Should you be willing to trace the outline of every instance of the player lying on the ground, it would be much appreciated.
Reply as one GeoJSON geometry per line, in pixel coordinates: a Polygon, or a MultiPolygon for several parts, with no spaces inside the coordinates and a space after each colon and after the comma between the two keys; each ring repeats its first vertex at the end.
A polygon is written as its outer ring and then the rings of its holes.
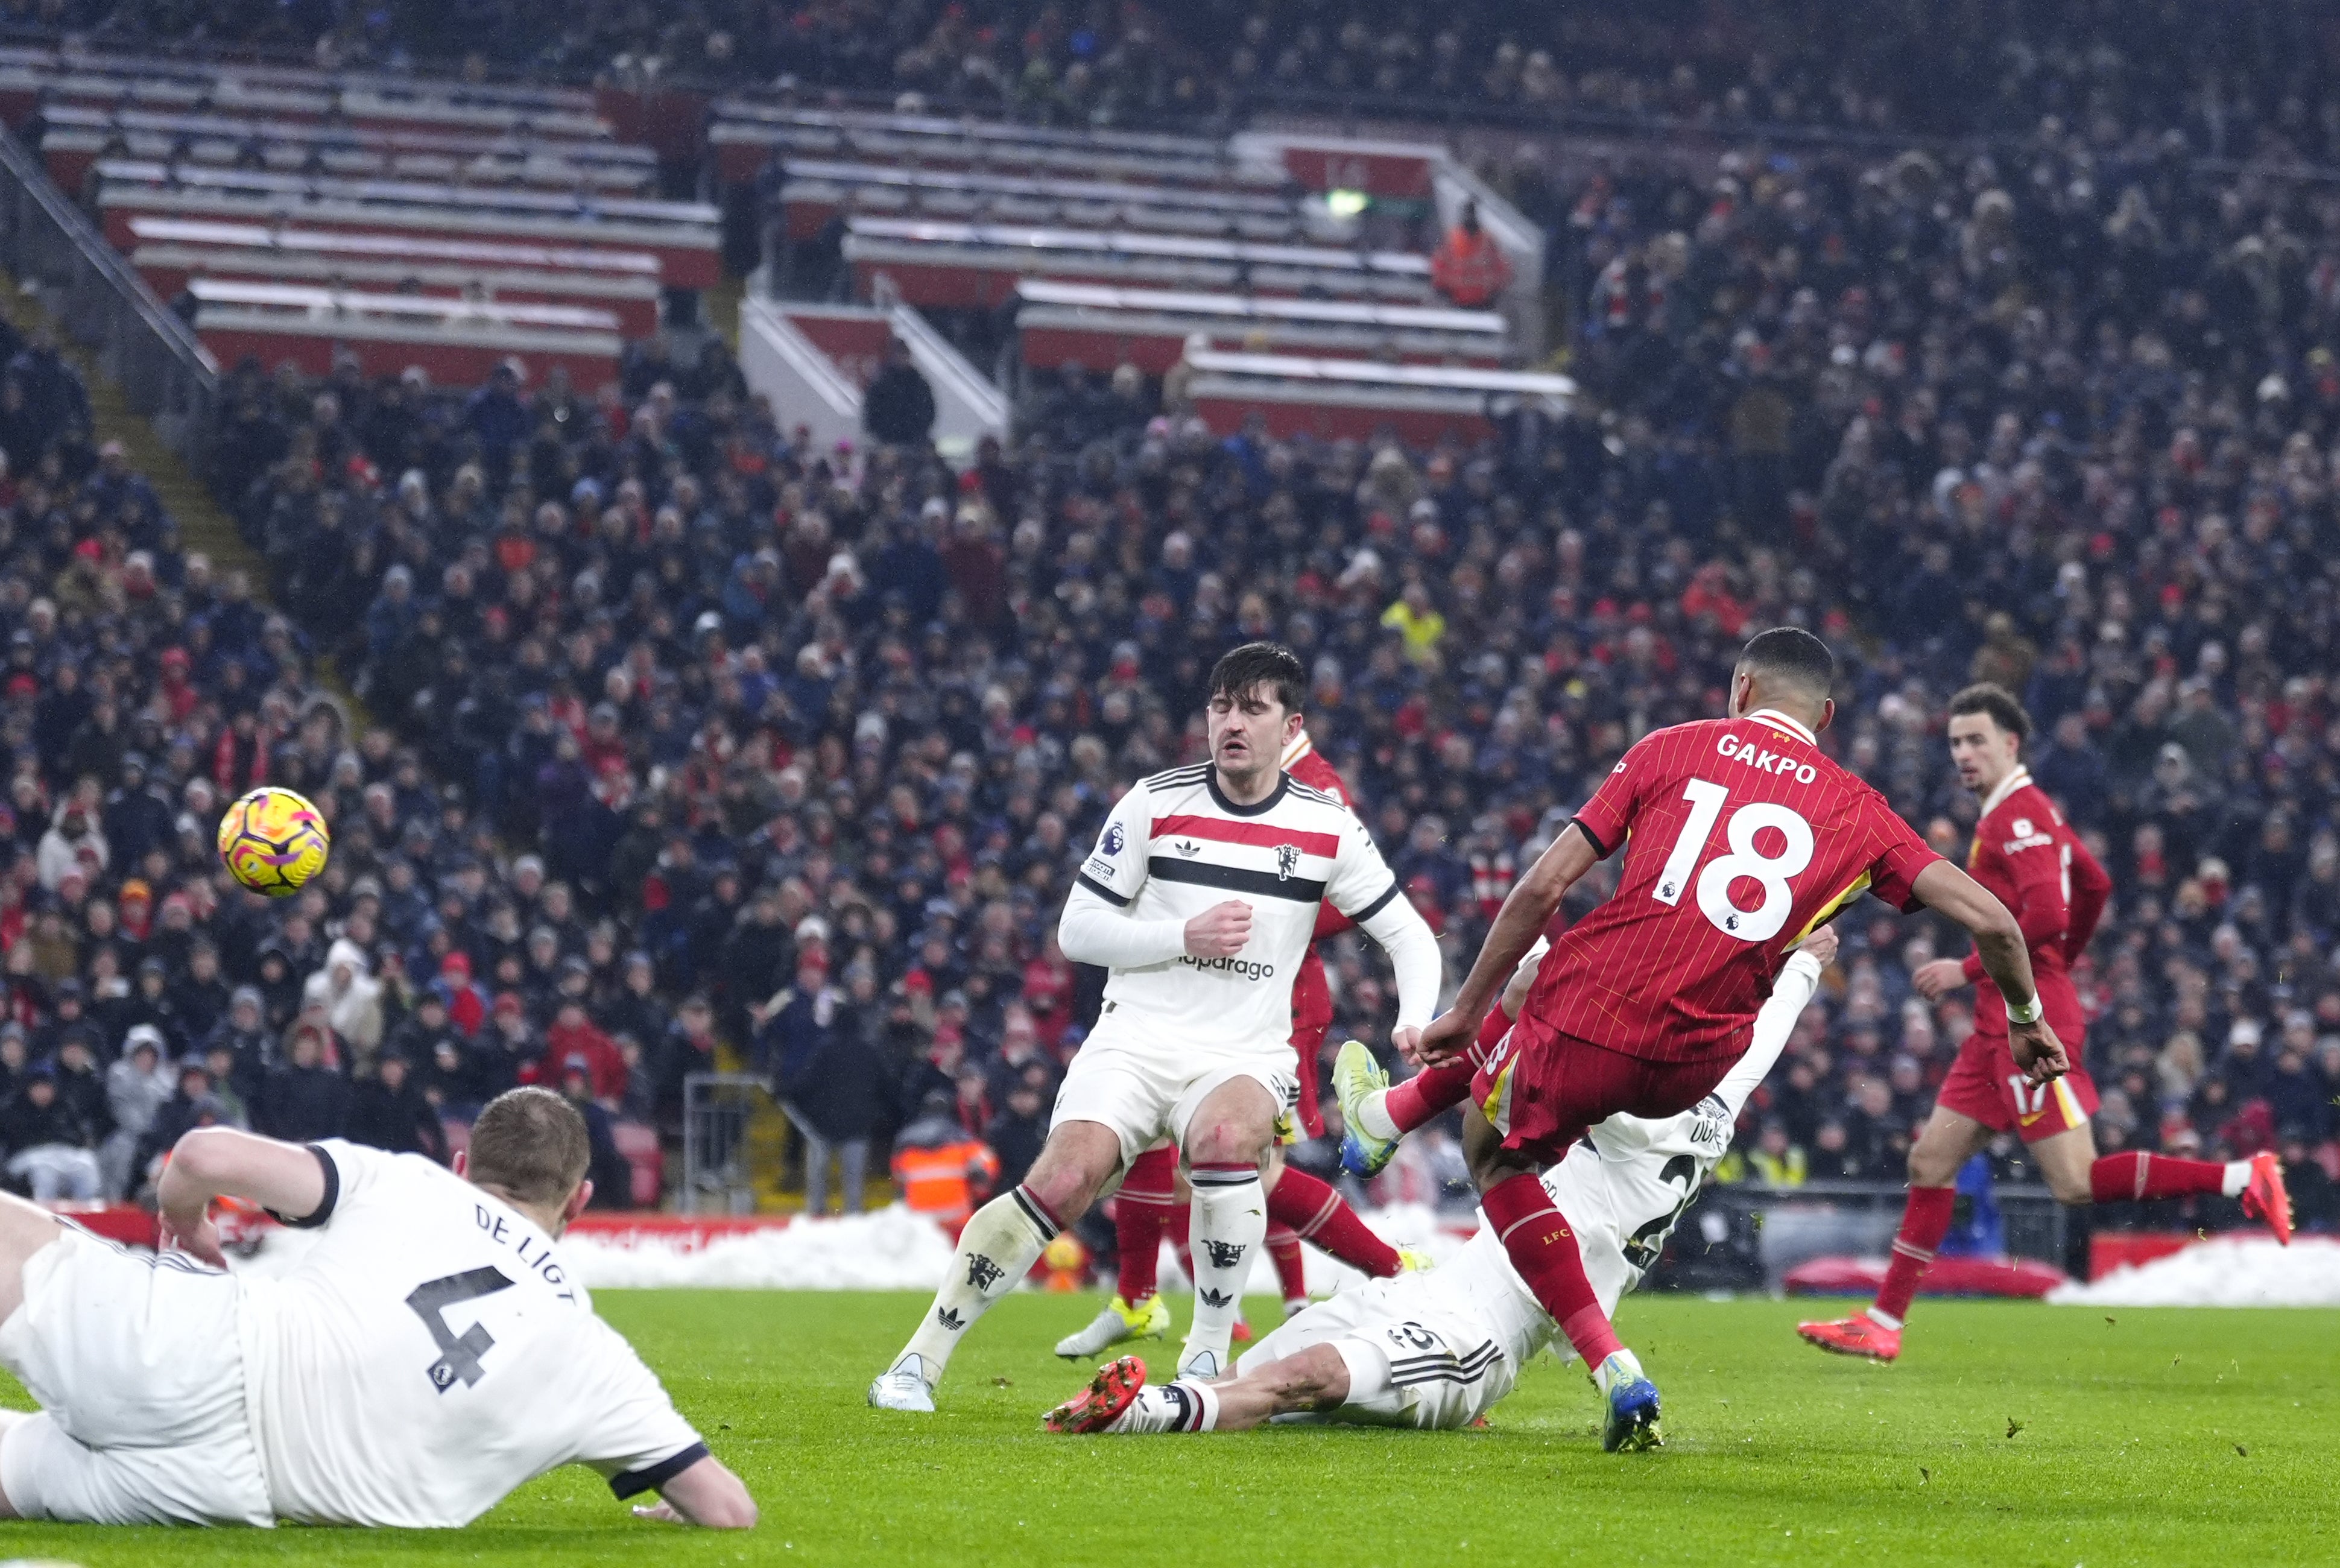
{"type": "MultiPolygon", "coordinates": [[[[1510,1392],[1522,1367],[1559,1333],[1511,1263],[1484,1216],[1479,1232],[1454,1259],[1438,1270],[1363,1283],[1299,1314],[1242,1357],[1234,1378],[1215,1384],[1186,1379],[1148,1387],[1143,1361],[1127,1356],[1100,1370],[1090,1387],[1044,1418],[1052,1432],[1133,1434],[1245,1429],[1279,1417],[1442,1429],[1466,1427],[1510,1392]]],[[[1604,1312],[1639,1282],[1730,1142],[1738,1114],[1779,1056],[1837,945],[1832,930],[1822,927],[1790,957],[1756,1021],[1749,1047],[1709,1097],[1691,1111],[1658,1121],[1617,1115],[1598,1126],[1541,1180],[1573,1228],[1604,1312]]]]}
{"type": "MultiPolygon", "coordinates": [[[[1160,1248],[1165,1237],[1172,1241],[1191,1278],[1194,1273],[1189,1248],[1191,1196],[1179,1194],[1177,1147],[1165,1142],[1135,1160],[1115,1196],[1114,1223],[1120,1251],[1115,1295],[1089,1324],[1057,1342],[1056,1354],[1069,1360],[1087,1360],[1118,1343],[1166,1338],[1172,1315],[1158,1289],[1160,1248]]],[[[1274,1150],[1263,1175],[1270,1223],[1264,1244],[1280,1282],[1287,1317],[1309,1305],[1300,1247],[1304,1241],[1372,1278],[1389,1278],[1409,1268],[1427,1267],[1426,1256],[1381,1239],[1332,1185],[1287,1165],[1274,1150]]],[[[1251,1334],[1239,1316],[1233,1334],[1238,1343],[1251,1334]]],[[[1304,1075],[1314,1069],[1311,1055],[1299,1057],[1304,1075]]]]}
{"type": "Polygon", "coordinates": [[[11,1196],[0,1196],[0,1358],[43,1408],[0,1414],[0,1516],[107,1523],[339,1523],[421,1527],[464,1525],[536,1474],[571,1462],[594,1467],[621,1500],[656,1490],[665,1501],[642,1515],[718,1527],[752,1527],[758,1511],[741,1482],[715,1459],[625,1341],[600,1321],[564,1264],[557,1239],[590,1198],[588,1132],[575,1107],[550,1090],[518,1088],[483,1109],[456,1170],[332,1139],[302,1147],[219,1127],[189,1132],[176,1146],[158,1189],[166,1253],[134,1255],[11,1196]],[[223,1196],[253,1202],[319,1238],[281,1280],[227,1275],[207,1206],[223,1196]]]}
{"type": "Polygon", "coordinates": [[[1986,682],[1959,691],[1949,703],[1947,730],[1953,764],[1982,805],[1967,861],[1971,874],[2015,913],[2028,948],[2040,1003],[2074,1061],[2072,1071],[2047,1085],[2029,1084],[2009,1054],[2007,1002],[1977,958],[1936,959],[1918,968],[1913,983],[1929,999],[1971,983],[1978,987],[1972,1027],[1908,1157],[1909,1194],[1885,1279],[1873,1306],[1849,1319],[1804,1322],[1797,1331],[1809,1342],[1831,1352],[1888,1361],[1897,1358],[1910,1303],[1952,1220],[1957,1171],[1998,1134],[2017,1133],[2057,1200],[2069,1205],[2220,1195],[2239,1198],[2246,1216],[2265,1221],[2285,1245],[2293,1224],[2281,1165],[2273,1152],[2221,1163],[2133,1150],[2098,1158],[2090,1125],[2098,1093],[2080,1060],[2087,1021],[2068,968],[2087,948],[2112,888],[2110,878],[2020,760],[2032,720],[2011,693],[1986,682]]]}
{"type": "Polygon", "coordinates": [[[1180,1145],[1189,1173],[1195,1283],[1194,1320],[1180,1359],[1181,1370],[1215,1377],[1226,1366],[1240,1290],[1267,1229],[1261,1166],[1299,1094],[1292,1049],[1291,977],[1308,950],[1321,905],[1330,902],[1385,948],[1397,981],[1396,1044],[1409,1047],[1434,1007],[1442,967],[1435,938],[1400,890],[1363,825],[1339,799],[1291,779],[1280,760],[1302,729],[1307,672],[1289,649],[1256,642],[1231,650],[1212,670],[1206,723],[1210,760],[1145,779],[1116,803],[1076,878],[1058,929],[1066,958],[1109,968],[1100,1018],[1066,1071],[1045,1147],[1020,1186],[980,1209],[962,1232],[955,1261],[915,1333],[867,1393],[873,1407],[926,1413],[950,1355],[974,1322],[1017,1284],[1060,1228],[1077,1220],[1150,1147],[1166,1136],[1180,1145]]]}
{"type": "Polygon", "coordinates": [[[1923,904],[1965,926],[2009,1004],[2009,1050],[2028,1085],[2044,1087],[2070,1065],[2038,1001],[2020,926],[1996,897],[1930,849],[1874,789],[1831,759],[1817,743],[1834,713],[1835,656],[1810,632],[1783,626],[1749,641],[1730,680],[1730,718],[1679,725],[1644,736],[1510,890],[1450,1008],[1399,1048],[1433,1069],[1453,1102],[1465,1098],[1462,1148],[1485,1207],[1521,1275],[1590,1366],[1610,1405],[1611,1447],[1643,1447],[1659,1414],[1659,1394],[1601,1309],[1570,1230],[1538,1178],[1592,1126],[1620,1112],[1656,1119],[1694,1107],[1728,1071],[1790,946],[1849,904],[1870,893],[1909,912],[1923,904]],[[1516,1019],[1492,1050],[1480,1051],[1489,1009],[1536,939],[1548,934],[1552,948],[1516,1019]],[[1556,936],[1548,929],[1569,889],[1600,860],[1621,849],[1625,863],[1612,895],[1556,936]]]}

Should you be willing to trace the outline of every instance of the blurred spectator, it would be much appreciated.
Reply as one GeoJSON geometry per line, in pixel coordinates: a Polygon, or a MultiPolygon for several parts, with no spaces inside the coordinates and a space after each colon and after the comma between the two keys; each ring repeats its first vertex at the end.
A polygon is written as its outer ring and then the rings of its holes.
{"type": "Polygon", "coordinates": [[[139,1168],[135,1158],[146,1143],[160,1111],[175,1092],[175,1075],[165,1058],[164,1036],[153,1025],[141,1023],[128,1030],[124,1055],[106,1070],[106,1090],[113,1127],[98,1150],[104,1195],[117,1200],[130,1194],[139,1168]]]}
{"type": "Polygon", "coordinates": [[[995,1186],[1001,1168],[997,1155],[979,1138],[968,1134],[955,1115],[948,1095],[927,1095],[916,1117],[897,1133],[892,1162],[895,1185],[908,1209],[950,1226],[963,1222],[995,1186]]]}
{"type": "Polygon", "coordinates": [[[1437,290],[1457,307],[1475,310],[1492,308],[1511,283],[1511,266],[1492,236],[1482,227],[1476,202],[1464,200],[1455,223],[1446,233],[1432,257],[1432,279],[1437,290]]]}
{"type": "Polygon", "coordinates": [[[1048,1130],[1048,1104],[1037,1084],[1019,1081],[1008,1090],[1003,1113],[993,1121],[987,1139],[999,1161],[998,1185],[1018,1185],[1037,1157],[1048,1130]]]}
{"type": "Polygon", "coordinates": [[[344,1136],[350,1106],[350,1085],[339,1070],[325,1064],[327,1039],[322,1026],[304,1020],[294,1026],[288,1038],[285,1059],[265,1076],[254,1109],[254,1130],[285,1141],[302,1143],[344,1136]]]}
{"type": "Polygon", "coordinates": [[[88,1126],[69,1102],[61,1097],[52,1071],[36,1067],[6,1107],[0,1108],[0,1137],[9,1151],[6,1169],[11,1176],[27,1184],[35,1201],[50,1203],[64,1199],[88,1201],[102,1196],[103,1175],[88,1126]]]}
{"type": "Polygon", "coordinates": [[[352,1086],[343,1136],[354,1142],[396,1153],[418,1153],[441,1165],[448,1163],[448,1149],[439,1114],[415,1082],[405,1056],[386,1050],[375,1059],[373,1075],[357,1079],[352,1086]]]}
{"type": "Polygon", "coordinates": [[[877,1004],[873,978],[864,969],[856,969],[846,993],[831,1001],[835,1011],[829,1027],[818,1033],[815,1053],[800,1074],[783,1088],[783,1104],[804,1139],[806,1213],[825,1214],[829,1163],[833,1154],[838,1165],[843,1214],[861,1213],[871,1143],[892,1087],[883,1050],[884,1018],[877,1004]]]}
{"type": "Polygon", "coordinates": [[[881,364],[863,392],[864,427],[874,441],[892,446],[924,447],[928,443],[937,411],[930,384],[913,362],[907,347],[898,337],[889,337],[881,364]]]}
{"type": "Polygon", "coordinates": [[[594,1188],[588,1206],[599,1209],[629,1209],[634,1206],[632,1196],[632,1166],[616,1145],[611,1116],[593,1095],[590,1069],[580,1062],[565,1067],[560,1077],[560,1092],[576,1107],[587,1124],[590,1155],[588,1176],[594,1188]]]}

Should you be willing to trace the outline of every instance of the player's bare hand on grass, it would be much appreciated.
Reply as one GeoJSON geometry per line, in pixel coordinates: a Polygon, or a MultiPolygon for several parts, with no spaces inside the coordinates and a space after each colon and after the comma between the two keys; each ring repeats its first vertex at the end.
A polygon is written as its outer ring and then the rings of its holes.
{"type": "Polygon", "coordinates": [[[164,1250],[175,1249],[212,1267],[224,1269],[227,1265],[215,1226],[206,1212],[198,1213],[191,1221],[182,1216],[174,1216],[166,1211],[158,1216],[160,1240],[164,1250]]]}
{"type": "Polygon", "coordinates": [[[2015,1061],[2033,1084],[2043,1084],[2064,1075],[2071,1067],[2067,1053],[2049,1025],[2044,1019],[2030,1025],[2010,1025],[2009,1047],[2015,1061]]]}
{"type": "Polygon", "coordinates": [[[1240,899],[1227,899],[1187,920],[1184,929],[1185,951],[1191,957],[1204,959],[1232,957],[1241,952],[1249,940],[1252,922],[1252,907],[1240,899]]]}
{"type": "Polygon", "coordinates": [[[635,1505],[631,1511],[635,1517],[648,1521],[687,1527],[692,1523],[670,1503],[661,1501],[652,1505],[635,1505]]]}
{"type": "Polygon", "coordinates": [[[1838,937],[1832,926],[1823,925],[1814,930],[1796,945],[1795,951],[1810,956],[1824,970],[1834,962],[1839,945],[1838,937]]]}
{"type": "Polygon", "coordinates": [[[1912,985],[1922,997],[1929,1000],[1938,998],[1968,984],[1962,964],[1954,958],[1937,958],[1919,966],[1911,976],[1912,985]]]}

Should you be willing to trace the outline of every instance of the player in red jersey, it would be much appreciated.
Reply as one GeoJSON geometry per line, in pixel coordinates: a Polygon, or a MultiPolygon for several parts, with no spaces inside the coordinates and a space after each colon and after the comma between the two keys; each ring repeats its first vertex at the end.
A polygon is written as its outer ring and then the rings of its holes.
{"type": "Polygon", "coordinates": [[[1520,1274],[1593,1372],[1606,1404],[1604,1447],[1643,1448],[1658,1443],[1659,1395],[1600,1307],[1568,1226],[1537,1176],[1597,1122],[1620,1112],[1646,1118],[1679,1115],[1710,1094],[1740,1054],[1787,953],[1800,938],[1869,891],[1906,910],[1922,904],[1948,915],[1974,934],[1986,969],[2011,998],[2010,1051],[2031,1082],[2050,1081],[2068,1066],[2039,1005],[2021,931],[2007,908],[1967,874],[1935,854],[1872,789],[1820,751],[1816,736],[1833,718],[1834,657],[1817,637],[1783,627],[1752,639],[1731,676],[1729,719],[1678,725],[1641,739],[1508,896],[1451,1009],[1424,1029],[1417,1048],[1425,1064],[1441,1067],[1469,1050],[1490,1007],[1573,884],[1600,859],[1625,846],[1626,858],[1615,894],[1554,939],[1517,1020],[1475,1075],[1463,1140],[1486,1213],[1520,1274]]]}
{"type": "Polygon", "coordinates": [[[1971,982],[1978,987],[1973,1027],[1909,1156],[1909,1196],[1883,1285],[1872,1307],[1849,1319],[1800,1324],[1800,1336],[1826,1350],[1889,1362],[1898,1355],[1909,1304],[1951,1221],[1957,1171],[1995,1135],[2013,1131],[2024,1140],[2055,1196],[2068,1205],[2214,1194],[2240,1197],[2245,1212],[2267,1223],[2281,1242],[2290,1239],[2290,1209],[2279,1163],[2273,1153],[2226,1163],[2134,1152],[2097,1158],[2088,1119],[2097,1107],[2097,1090],[2079,1061],[2087,1023],[2068,970],[2087,946],[2111,890],[2111,880],[2020,761],[2032,722],[2015,697],[1996,685],[1979,684],[1959,692],[1948,704],[1948,741],[1961,780],[1983,803],[1968,860],[1972,874],[2017,914],[2047,1017],[2075,1061],[2069,1074],[2042,1086],[2018,1071],[2008,1046],[2007,1004],[1975,955],[1921,965],[1912,981],[1930,999],[1971,982]]]}
{"type": "MultiPolygon", "coordinates": [[[[1115,1219],[1119,1265],[1115,1295],[1087,1325],[1058,1341],[1055,1353],[1068,1359],[1088,1358],[1128,1339],[1165,1337],[1169,1328],[1169,1311],[1157,1292],[1160,1246],[1166,1235],[1184,1251],[1187,1206],[1177,1186],[1178,1149],[1167,1141],[1134,1160],[1115,1196],[1115,1219]]],[[[1333,1186],[1306,1172],[1293,1169],[1275,1157],[1268,1192],[1269,1226],[1265,1245],[1276,1268],[1288,1315],[1308,1304],[1300,1246],[1304,1239],[1372,1277],[1391,1277],[1419,1260],[1377,1236],[1333,1186]]],[[[1322,1048],[1333,1021],[1332,998],[1324,964],[1314,943],[1353,928],[1353,923],[1327,903],[1320,909],[1310,947],[1292,988],[1293,1045],[1298,1062],[1299,1098],[1294,1120],[1307,1137],[1322,1136],[1324,1126],[1319,1101],[1322,1048]]],[[[1314,746],[1304,729],[1294,739],[1280,760],[1285,774],[1354,809],[1354,799],[1337,770],[1314,746]]]]}

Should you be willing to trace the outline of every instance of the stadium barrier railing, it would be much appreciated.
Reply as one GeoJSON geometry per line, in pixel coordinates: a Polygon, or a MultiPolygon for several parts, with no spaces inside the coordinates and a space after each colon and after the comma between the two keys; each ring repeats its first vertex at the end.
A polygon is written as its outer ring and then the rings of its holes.
{"type": "Polygon", "coordinates": [[[151,421],[159,436],[191,466],[199,466],[212,432],[218,392],[218,365],[186,323],[164,305],[128,262],[108,244],[91,220],[51,183],[39,159],[13,134],[0,129],[0,263],[21,283],[35,284],[64,334],[91,352],[103,373],[120,389],[131,411],[151,421]]]}
{"type": "Polygon", "coordinates": [[[759,1115],[778,1108],[766,1080],[751,1073],[691,1072],[684,1080],[683,1177],[678,1203],[682,1213],[747,1214],[757,1208],[757,1186],[751,1156],[751,1133],[759,1115]]]}
{"type": "MultiPolygon", "coordinates": [[[[1780,1186],[1751,1183],[1714,1184],[1706,1186],[1673,1229],[1663,1264],[1651,1273],[1653,1286],[1701,1290],[1778,1290],[1790,1271],[1818,1257],[1835,1256],[1881,1257],[1888,1253],[1907,1199],[1908,1186],[1899,1182],[1830,1180],[1780,1186]]],[[[2043,1184],[1997,1184],[1988,1193],[1997,1223],[1980,1227],[1998,1241],[1979,1248],[1977,1254],[2037,1261],[2086,1276],[2086,1256],[2074,1256],[2071,1214],[2043,1184]]]]}

